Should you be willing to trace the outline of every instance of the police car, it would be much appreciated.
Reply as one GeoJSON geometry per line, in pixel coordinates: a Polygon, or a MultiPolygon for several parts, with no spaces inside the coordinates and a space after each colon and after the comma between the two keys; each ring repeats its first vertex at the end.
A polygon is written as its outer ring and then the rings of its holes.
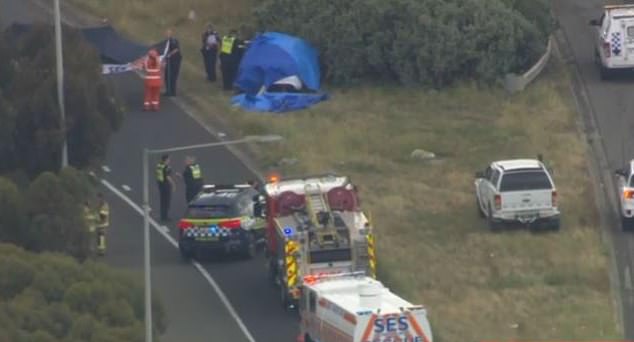
{"type": "Polygon", "coordinates": [[[205,185],[202,190],[188,205],[185,215],[178,223],[179,235],[179,247],[182,257],[186,260],[199,257],[204,253],[212,253],[237,254],[247,258],[252,258],[256,251],[256,242],[264,236],[265,221],[262,217],[260,201],[261,197],[256,189],[247,184],[225,185],[205,185]]]}
{"type": "Polygon", "coordinates": [[[595,61],[599,68],[601,79],[607,79],[613,70],[622,69],[630,69],[634,68],[634,5],[612,5],[608,6],[604,6],[603,15],[598,19],[592,19],[589,24],[596,27],[595,46],[594,50],[595,61]]]}

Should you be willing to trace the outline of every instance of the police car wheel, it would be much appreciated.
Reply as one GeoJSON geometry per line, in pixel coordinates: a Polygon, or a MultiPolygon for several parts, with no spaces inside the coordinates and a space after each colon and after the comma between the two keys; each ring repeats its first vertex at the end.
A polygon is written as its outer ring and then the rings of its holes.
{"type": "Polygon", "coordinates": [[[256,246],[254,237],[252,233],[249,233],[248,236],[247,241],[248,239],[247,243],[242,252],[243,257],[247,259],[251,259],[251,258],[255,257],[256,251],[256,246]]]}

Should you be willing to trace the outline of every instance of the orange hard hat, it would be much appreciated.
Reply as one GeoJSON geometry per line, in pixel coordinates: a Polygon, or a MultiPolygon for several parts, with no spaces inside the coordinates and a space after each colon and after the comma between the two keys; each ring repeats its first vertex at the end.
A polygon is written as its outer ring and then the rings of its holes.
{"type": "Polygon", "coordinates": [[[156,49],[151,49],[148,54],[149,54],[150,57],[158,57],[158,51],[157,53],[156,49]]]}

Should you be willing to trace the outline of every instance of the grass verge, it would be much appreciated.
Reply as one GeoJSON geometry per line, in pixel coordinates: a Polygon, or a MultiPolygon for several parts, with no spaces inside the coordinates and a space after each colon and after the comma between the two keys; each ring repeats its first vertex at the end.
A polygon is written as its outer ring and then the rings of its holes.
{"type": "Polygon", "coordinates": [[[204,82],[198,44],[200,30],[206,20],[212,20],[223,34],[236,21],[248,22],[249,0],[128,1],[72,0],[78,6],[109,18],[116,27],[139,41],[156,42],[166,27],[174,27],[183,47],[185,58],[179,89],[200,116],[214,124],[228,124],[238,134],[276,133],[286,137],[288,142],[279,147],[258,151],[260,166],[293,174],[333,170],[351,176],[362,190],[365,208],[371,212],[378,230],[380,278],[411,301],[423,303],[429,308],[437,342],[449,342],[488,339],[553,339],[618,338],[610,292],[607,254],[601,242],[589,173],[586,169],[585,146],[577,130],[577,114],[569,97],[568,78],[564,66],[554,59],[537,82],[521,94],[509,98],[501,89],[483,89],[473,85],[463,85],[440,92],[373,86],[331,90],[332,99],[311,109],[281,117],[246,113],[229,108],[228,94],[220,92],[220,85],[204,82]],[[555,171],[563,217],[562,232],[552,234],[532,234],[523,231],[491,234],[477,217],[474,200],[473,172],[481,169],[491,160],[520,157],[533,157],[542,152],[555,171]],[[408,155],[417,147],[432,151],[440,157],[436,162],[413,161],[408,155]],[[282,157],[297,160],[293,165],[277,165],[282,157]],[[195,9],[197,21],[186,20],[189,9],[195,9]]]}

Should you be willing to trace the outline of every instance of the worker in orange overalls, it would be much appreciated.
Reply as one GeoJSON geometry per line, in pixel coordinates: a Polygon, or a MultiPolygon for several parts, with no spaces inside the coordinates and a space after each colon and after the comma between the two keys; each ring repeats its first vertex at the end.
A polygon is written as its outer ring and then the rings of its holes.
{"type": "Polygon", "coordinates": [[[159,111],[159,105],[160,91],[162,86],[161,65],[159,54],[155,49],[151,49],[144,61],[143,67],[145,71],[144,85],[145,89],[144,94],[144,110],[148,110],[159,111]]]}

